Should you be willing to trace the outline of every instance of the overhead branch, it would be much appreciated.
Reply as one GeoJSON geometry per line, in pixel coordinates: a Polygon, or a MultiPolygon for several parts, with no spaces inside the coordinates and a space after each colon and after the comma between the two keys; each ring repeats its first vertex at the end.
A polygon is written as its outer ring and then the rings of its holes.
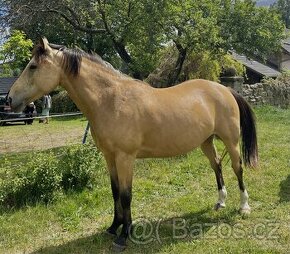
{"type": "MultiPolygon", "coordinates": [[[[53,9],[48,6],[46,6],[46,9],[42,11],[44,12],[48,12],[57,14],[67,21],[69,24],[73,26],[76,30],[88,33],[92,33],[96,34],[104,33],[108,32],[104,29],[98,29],[90,27],[80,25],[79,19],[73,19],[69,17],[64,13],[63,12],[56,9],[53,9]]],[[[66,7],[71,14],[74,18],[78,16],[77,15],[71,8],[66,7]]]]}

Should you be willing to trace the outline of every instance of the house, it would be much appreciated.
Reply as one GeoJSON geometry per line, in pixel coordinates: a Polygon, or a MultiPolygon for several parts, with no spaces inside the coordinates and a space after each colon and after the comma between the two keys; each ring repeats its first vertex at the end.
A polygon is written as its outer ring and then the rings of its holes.
{"type": "MultiPolygon", "coordinates": [[[[290,37],[288,38],[282,42],[282,48],[281,52],[276,54],[272,56],[268,59],[268,63],[275,68],[276,68],[280,71],[290,71],[290,37]]],[[[288,30],[285,32],[289,34],[290,30],[288,30]]]]}
{"type": "MultiPolygon", "coordinates": [[[[290,37],[289,37],[283,41],[281,45],[281,51],[276,53],[271,56],[264,62],[257,60],[250,59],[242,55],[235,54],[234,52],[233,57],[244,65],[246,69],[247,78],[246,83],[257,83],[261,81],[265,77],[275,78],[279,75],[284,71],[290,71],[290,37]]],[[[286,28],[286,34],[290,34],[290,30],[286,28]]]]}
{"type": "Polygon", "coordinates": [[[260,83],[263,78],[275,78],[281,74],[281,72],[277,70],[277,69],[255,60],[245,57],[247,56],[239,55],[233,52],[233,57],[238,61],[243,64],[246,69],[246,73],[245,82],[250,84],[259,83],[260,83]]]}
{"type": "Polygon", "coordinates": [[[0,78],[0,95],[4,95],[7,94],[13,84],[17,79],[17,77],[2,77],[4,78],[0,78]]]}

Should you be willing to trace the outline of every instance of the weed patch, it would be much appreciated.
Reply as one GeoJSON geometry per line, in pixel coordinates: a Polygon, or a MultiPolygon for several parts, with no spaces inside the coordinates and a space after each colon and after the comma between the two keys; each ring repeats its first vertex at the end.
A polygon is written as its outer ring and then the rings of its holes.
{"type": "Polygon", "coordinates": [[[0,205],[7,208],[18,207],[37,202],[41,202],[48,203],[57,198],[60,193],[71,191],[80,191],[87,187],[92,187],[93,182],[98,168],[101,167],[101,155],[93,145],[89,144],[87,145],[81,145],[73,146],[61,149],[61,152],[57,154],[51,151],[41,152],[34,152],[29,155],[29,159],[24,163],[17,163],[17,166],[6,160],[0,169],[1,174],[0,183],[0,205]]]}

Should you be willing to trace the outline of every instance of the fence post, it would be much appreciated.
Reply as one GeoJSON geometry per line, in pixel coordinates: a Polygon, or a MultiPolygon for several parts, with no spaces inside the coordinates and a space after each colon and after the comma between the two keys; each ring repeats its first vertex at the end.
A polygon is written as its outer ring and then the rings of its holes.
{"type": "Polygon", "coordinates": [[[86,142],[87,137],[90,126],[88,121],[87,124],[83,138],[82,143],[83,144],[87,143],[86,142]]]}

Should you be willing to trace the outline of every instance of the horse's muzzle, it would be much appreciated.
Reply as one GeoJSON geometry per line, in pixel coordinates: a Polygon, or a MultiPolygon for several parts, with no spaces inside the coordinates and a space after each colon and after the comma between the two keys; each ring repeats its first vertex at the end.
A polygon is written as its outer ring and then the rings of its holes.
{"type": "Polygon", "coordinates": [[[12,102],[12,98],[10,96],[6,101],[6,105],[9,106],[11,106],[12,102]]]}
{"type": "Polygon", "coordinates": [[[12,102],[12,98],[10,97],[9,96],[9,92],[10,92],[9,90],[5,98],[5,105],[11,107],[12,102]]]}
{"type": "Polygon", "coordinates": [[[10,97],[8,97],[6,101],[6,103],[5,103],[7,108],[10,108],[10,110],[16,113],[22,112],[25,107],[25,104],[23,102],[17,103],[16,101],[12,101],[12,98],[10,97]]]}

